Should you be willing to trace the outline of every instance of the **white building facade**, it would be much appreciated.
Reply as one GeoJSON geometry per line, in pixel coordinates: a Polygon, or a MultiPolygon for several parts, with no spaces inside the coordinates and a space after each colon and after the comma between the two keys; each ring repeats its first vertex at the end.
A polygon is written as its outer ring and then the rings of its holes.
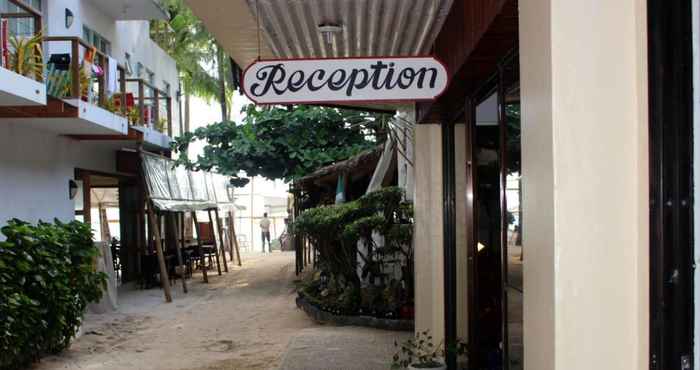
{"type": "MultiPolygon", "coordinates": [[[[180,134],[178,86],[178,73],[176,62],[149,37],[149,20],[167,20],[167,13],[151,0],[134,1],[68,0],[0,0],[0,13],[23,12],[29,15],[20,21],[14,19],[0,18],[10,29],[6,38],[11,38],[17,22],[38,23],[45,39],[43,46],[45,69],[43,79],[24,76],[7,63],[0,64],[0,189],[0,226],[12,217],[31,222],[54,219],[69,220],[76,218],[76,198],[82,195],[69,193],[86,178],[92,178],[96,187],[117,186],[122,179],[117,162],[118,152],[140,148],[169,156],[170,138],[180,134]],[[96,50],[94,65],[89,82],[80,81],[80,94],[51,94],[52,70],[60,68],[54,62],[63,55],[71,59],[67,67],[68,87],[73,88],[73,69],[84,68],[87,52],[93,45],[96,50]],[[128,119],[127,109],[139,109],[134,119],[128,119]],[[94,93],[83,94],[86,83],[94,93]],[[113,108],[116,101],[120,108],[113,108]]],[[[9,54],[14,50],[3,50],[9,54]]]]}

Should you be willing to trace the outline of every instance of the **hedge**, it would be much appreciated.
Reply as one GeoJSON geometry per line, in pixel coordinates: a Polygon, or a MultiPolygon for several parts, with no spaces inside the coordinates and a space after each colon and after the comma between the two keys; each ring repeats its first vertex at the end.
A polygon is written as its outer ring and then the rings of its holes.
{"type": "Polygon", "coordinates": [[[88,303],[99,301],[106,286],[107,274],[95,271],[95,261],[100,252],[93,242],[92,232],[89,225],[79,222],[62,223],[57,220],[53,223],[39,222],[36,226],[13,218],[0,230],[7,240],[0,242],[0,369],[16,369],[24,367],[45,355],[60,352],[67,347],[79,328],[88,303]]]}

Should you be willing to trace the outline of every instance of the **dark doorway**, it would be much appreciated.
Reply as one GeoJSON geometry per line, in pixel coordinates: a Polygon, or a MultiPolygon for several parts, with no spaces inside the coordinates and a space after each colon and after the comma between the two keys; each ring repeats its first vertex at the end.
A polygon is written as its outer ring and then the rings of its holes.
{"type": "Polygon", "coordinates": [[[468,165],[468,189],[473,192],[472,203],[467,206],[467,221],[475,236],[468,238],[469,252],[468,284],[469,294],[469,340],[471,348],[470,368],[474,370],[493,369],[519,370],[523,368],[523,306],[522,245],[520,235],[522,224],[520,208],[520,126],[519,67],[517,53],[512,51],[499,65],[498,72],[466,101],[465,108],[467,119],[467,142],[471,150],[468,165]]]}
{"type": "Polygon", "coordinates": [[[693,257],[693,128],[692,13],[691,0],[648,0],[649,71],[650,199],[650,316],[650,368],[654,370],[676,369],[687,370],[693,369],[693,280],[694,276],[693,257]]]}

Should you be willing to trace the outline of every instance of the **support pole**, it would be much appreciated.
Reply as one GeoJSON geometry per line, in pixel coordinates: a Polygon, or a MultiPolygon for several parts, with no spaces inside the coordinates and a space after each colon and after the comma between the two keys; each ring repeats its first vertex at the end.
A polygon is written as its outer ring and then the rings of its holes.
{"type": "Polygon", "coordinates": [[[456,266],[456,211],[455,150],[454,123],[445,120],[442,125],[443,204],[444,261],[444,307],[445,343],[445,360],[448,370],[457,370],[457,354],[454,347],[457,339],[457,311],[456,266]]]}
{"type": "Polygon", "coordinates": [[[224,267],[224,271],[228,273],[228,269],[225,250],[226,250],[224,243],[222,226],[223,226],[222,220],[219,216],[218,208],[214,208],[214,211],[217,223],[217,230],[219,238],[220,248],[222,258],[224,267]]]}
{"type": "Polygon", "coordinates": [[[200,265],[202,269],[204,283],[208,283],[208,276],[207,272],[208,268],[205,257],[203,252],[201,235],[197,218],[196,211],[192,211],[192,217],[195,225],[195,229],[197,233],[197,242],[200,255],[200,265]]]}
{"type": "Polygon", "coordinates": [[[242,266],[242,261],[240,255],[240,250],[235,229],[235,220],[233,211],[229,211],[229,217],[231,226],[230,229],[232,244],[235,248],[235,251],[238,262],[238,266],[242,266]]]}
{"type": "Polygon", "coordinates": [[[209,219],[210,230],[213,240],[214,238],[213,243],[215,250],[215,258],[217,266],[218,274],[218,275],[222,275],[222,273],[219,256],[218,249],[218,245],[216,239],[212,214],[211,210],[210,208],[207,212],[209,219]]]}
{"type": "Polygon", "coordinates": [[[160,276],[161,284],[163,288],[166,302],[172,302],[172,298],[167,270],[165,263],[164,254],[162,248],[162,241],[159,228],[157,224],[158,220],[153,209],[152,203],[149,203],[148,208],[150,227],[155,237],[155,244],[156,252],[160,269],[160,276]]]}
{"type": "Polygon", "coordinates": [[[187,286],[185,278],[185,267],[183,263],[182,253],[179,235],[179,224],[179,216],[175,213],[168,213],[166,217],[168,217],[168,221],[166,223],[168,226],[168,232],[172,233],[176,246],[176,250],[178,265],[180,269],[179,275],[180,275],[183,290],[184,294],[188,292],[187,286]]]}

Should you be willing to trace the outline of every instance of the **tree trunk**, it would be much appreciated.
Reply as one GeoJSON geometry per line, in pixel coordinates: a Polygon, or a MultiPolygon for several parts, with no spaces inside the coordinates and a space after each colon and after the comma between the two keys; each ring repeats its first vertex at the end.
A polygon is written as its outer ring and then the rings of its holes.
{"type": "Polygon", "coordinates": [[[223,50],[221,46],[217,45],[217,58],[219,90],[219,100],[221,107],[222,121],[226,121],[229,119],[227,98],[226,95],[226,82],[224,60],[224,55],[223,50]]]}

